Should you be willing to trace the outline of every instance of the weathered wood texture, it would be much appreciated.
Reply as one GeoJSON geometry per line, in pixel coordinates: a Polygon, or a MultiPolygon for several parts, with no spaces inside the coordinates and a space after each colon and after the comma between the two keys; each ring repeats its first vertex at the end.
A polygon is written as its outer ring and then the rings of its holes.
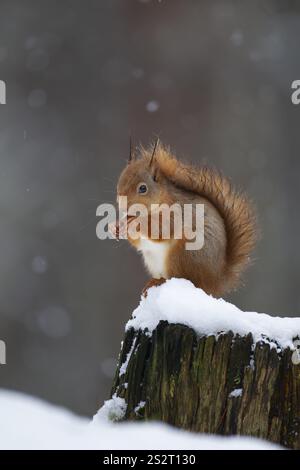
{"type": "Polygon", "coordinates": [[[283,352],[262,342],[254,346],[251,333],[247,337],[234,336],[232,332],[215,336],[197,337],[194,331],[184,326],[161,322],[151,336],[144,332],[137,332],[132,329],[126,332],[119,359],[119,363],[111,393],[126,399],[127,407],[125,420],[160,420],[179,427],[197,432],[221,434],[225,435],[236,434],[255,436],[273,441],[294,449],[300,449],[300,365],[294,365],[291,359],[292,352],[289,348],[283,352]],[[235,389],[237,397],[231,395],[235,389]],[[138,406],[144,401],[145,406],[138,406]]]}

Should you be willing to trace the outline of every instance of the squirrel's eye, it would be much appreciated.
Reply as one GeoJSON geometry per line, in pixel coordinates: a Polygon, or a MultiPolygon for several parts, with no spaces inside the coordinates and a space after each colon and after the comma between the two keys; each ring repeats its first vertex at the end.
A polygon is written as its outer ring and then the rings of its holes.
{"type": "Polygon", "coordinates": [[[138,193],[143,194],[145,194],[146,193],[148,189],[146,184],[143,183],[139,185],[138,188],[138,193]]]}

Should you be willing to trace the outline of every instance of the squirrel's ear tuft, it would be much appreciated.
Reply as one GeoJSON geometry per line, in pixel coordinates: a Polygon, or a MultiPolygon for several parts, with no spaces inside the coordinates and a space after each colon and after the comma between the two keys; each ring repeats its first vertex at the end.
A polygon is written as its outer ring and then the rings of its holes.
{"type": "Polygon", "coordinates": [[[159,169],[157,165],[155,164],[157,163],[155,163],[152,168],[151,171],[152,177],[155,182],[157,182],[158,181],[159,169]]]}
{"type": "Polygon", "coordinates": [[[132,141],[132,138],[130,135],[129,142],[129,146],[130,144],[129,151],[128,162],[129,164],[132,160],[133,156],[132,141]]]}
{"type": "Polygon", "coordinates": [[[155,158],[150,168],[149,169],[150,173],[152,177],[153,181],[157,182],[159,178],[159,166],[155,158]]]}
{"type": "Polygon", "coordinates": [[[157,181],[158,177],[158,170],[159,170],[157,162],[155,157],[159,144],[159,138],[157,138],[155,142],[150,160],[149,164],[149,168],[152,175],[153,180],[156,181],[157,181]]]}
{"type": "Polygon", "coordinates": [[[159,138],[157,138],[154,145],[152,153],[150,160],[149,167],[152,167],[153,164],[155,159],[155,154],[157,149],[159,145],[159,138]]]}

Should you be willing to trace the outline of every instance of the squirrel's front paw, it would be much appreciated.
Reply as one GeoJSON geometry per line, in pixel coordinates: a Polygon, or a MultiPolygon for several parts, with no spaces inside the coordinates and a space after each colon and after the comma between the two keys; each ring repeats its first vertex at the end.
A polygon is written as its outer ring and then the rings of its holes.
{"type": "Polygon", "coordinates": [[[111,235],[117,240],[119,240],[119,226],[118,222],[113,222],[108,225],[108,229],[111,235]]]}
{"type": "Polygon", "coordinates": [[[128,230],[127,224],[126,221],[124,221],[120,220],[120,221],[113,222],[108,225],[109,232],[111,233],[111,234],[116,240],[125,239],[127,238],[128,230]]]}
{"type": "Polygon", "coordinates": [[[147,297],[148,292],[147,292],[151,287],[158,286],[164,283],[167,280],[164,278],[153,278],[147,282],[142,291],[142,295],[143,297],[147,297]]]}

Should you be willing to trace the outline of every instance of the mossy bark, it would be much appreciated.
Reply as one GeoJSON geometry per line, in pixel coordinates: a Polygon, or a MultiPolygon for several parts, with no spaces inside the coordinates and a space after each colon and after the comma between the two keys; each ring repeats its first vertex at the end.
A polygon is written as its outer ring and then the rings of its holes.
{"type": "Polygon", "coordinates": [[[152,334],[131,329],[126,332],[111,393],[124,398],[127,404],[125,420],[160,420],[175,426],[197,432],[227,435],[236,434],[254,436],[267,439],[293,449],[300,449],[300,365],[294,365],[291,359],[292,351],[273,348],[264,342],[254,344],[251,334],[241,337],[230,332],[216,336],[206,336],[198,337],[193,330],[182,325],[161,322],[152,334]]]}

